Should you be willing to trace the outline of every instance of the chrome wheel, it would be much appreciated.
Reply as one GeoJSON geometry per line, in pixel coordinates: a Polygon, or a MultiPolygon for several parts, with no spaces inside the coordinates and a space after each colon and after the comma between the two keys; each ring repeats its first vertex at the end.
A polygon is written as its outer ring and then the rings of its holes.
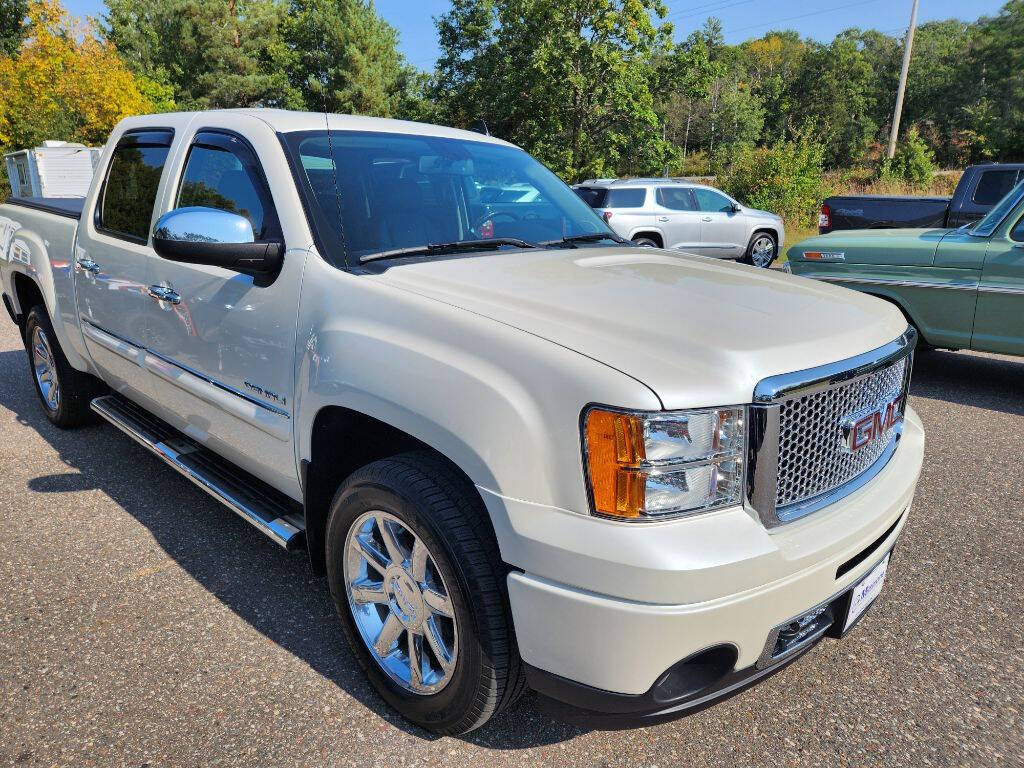
{"type": "Polygon", "coordinates": [[[759,235],[754,241],[751,247],[751,261],[753,265],[764,268],[769,267],[775,257],[776,245],[773,239],[767,235],[759,235]]]}
{"type": "Polygon", "coordinates": [[[432,554],[415,533],[397,517],[383,511],[370,511],[359,516],[348,530],[343,558],[345,587],[354,622],[370,654],[391,679],[405,690],[422,695],[433,694],[444,688],[453,677],[458,653],[458,630],[451,596],[432,554]]]}
{"type": "Polygon", "coordinates": [[[56,411],[60,404],[60,388],[55,361],[47,335],[38,325],[33,331],[31,343],[33,367],[38,387],[47,408],[51,411],[56,411]]]}

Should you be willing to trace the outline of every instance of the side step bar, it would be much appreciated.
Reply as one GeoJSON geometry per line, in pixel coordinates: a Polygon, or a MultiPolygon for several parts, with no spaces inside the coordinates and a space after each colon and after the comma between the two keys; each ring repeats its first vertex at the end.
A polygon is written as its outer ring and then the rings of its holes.
{"type": "Polygon", "coordinates": [[[130,401],[117,395],[106,395],[90,401],[92,410],[153,453],[215,498],[219,500],[276,542],[290,551],[304,544],[304,521],[300,504],[203,447],[157,417],[130,401]]]}

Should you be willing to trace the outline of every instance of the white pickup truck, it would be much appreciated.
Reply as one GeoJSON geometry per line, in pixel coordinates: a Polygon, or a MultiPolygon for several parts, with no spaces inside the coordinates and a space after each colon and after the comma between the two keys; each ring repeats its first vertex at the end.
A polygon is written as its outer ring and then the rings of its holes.
{"type": "Polygon", "coordinates": [[[567,186],[523,151],[495,138],[452,129],[390,120],[254,109],[136,117],[117,125],[85,200],[14,199],[0,208],[0,268],[4,305],[22,332],[43,409],[58,428],[103,417],[287,549],[306,548],[315,572],[325,573],[352,651],[381,695],[409,720],[441,733],[466,733],[510,705],[529,684],[559,716],[607,726],[649,722],[699,707],[768,675],[824,637],[845,635],[877,596],[913,498],[923,456],[923,428],[906,401],[915,335],[897,309],[865,295],[771,271],[624,243],[567,186]],[[512,186],[536,191],[507,200],[494,192],[512,186]]]}

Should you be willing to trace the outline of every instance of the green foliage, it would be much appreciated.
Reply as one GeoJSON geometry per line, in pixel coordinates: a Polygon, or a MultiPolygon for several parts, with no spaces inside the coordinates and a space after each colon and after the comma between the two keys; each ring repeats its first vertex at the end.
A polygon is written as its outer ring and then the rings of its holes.
{"type": "Polygon", "coordinates": [[[568,180],[619,173],[645,173],[660,169],[672,154],[666,141],[662,138],[654,91],[658,76],[653,63],[670,52],[670,27],[653,25],[652,18],[664,16],[665,9],[660,0],[567,0],[555,3],[548,0],[454,0],[451,10],[437,21],[442,55],[429,93],[445,122],[466,128],[483,118],[494,133],[526,148],[568,180]]]}
{"type": "Polygon", "coordinates": [[[292,0],[284,28],[284,39],[293,53],[289,73],[291,82],[307,108],[331,112],[390,116],[400,111],[407,84],[413,76],[397,49],[397,34],[394,28],[378,17],[372,5],[360,0],[292,0]]]}
{"type": "Polygon", "coordinates": [[[107,0],[106,34],[135,73],[173,89],[174,100],[182,108],[197,109],[251,106],[299,106],[300,102],[290,85],[287,74],[290,53],[280,33],[287,7],[272,0],[107,0]]]}
{"type": "Polygon", "coordinates": [[[12,56],[23,42],[26,31],[24,23],[28,9],[28,0],[0,0],[0,56],[12,56]]]}
{"type": "Polygon", "coordinates": [[[921,185],[929,183],[935,171],[934,155],[919,133],[917,127],[911,127],[903,142],[899,143],[892,159],[885,158],[880,165],[879,175],[882,179],[903,181],[908,183],[921,185]]]}
{"type": "Polygon", "coordinates": [[[825,146],[812,137],[813,129],[809,128],[791,140],[779,142],[769,147],[743,146],[730,154],[727,166],[725,156],[721,156],[716,164],[716,185],[751,207],[767,210],[783,216],[786,221],[802,227],[812,225],[823,193],[825,146]]]}

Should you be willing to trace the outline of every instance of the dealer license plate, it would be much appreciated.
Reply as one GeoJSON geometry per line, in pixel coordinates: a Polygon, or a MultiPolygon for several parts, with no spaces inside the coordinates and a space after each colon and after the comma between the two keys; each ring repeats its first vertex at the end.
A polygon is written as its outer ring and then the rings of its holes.
{"type": "Polygon", "coordinates": [[[852,626],[856,621],[879,595],[883,586],[891,553],[890,553],[858,583],[854,586],[844,627],[844,631],[852,626]]]}

